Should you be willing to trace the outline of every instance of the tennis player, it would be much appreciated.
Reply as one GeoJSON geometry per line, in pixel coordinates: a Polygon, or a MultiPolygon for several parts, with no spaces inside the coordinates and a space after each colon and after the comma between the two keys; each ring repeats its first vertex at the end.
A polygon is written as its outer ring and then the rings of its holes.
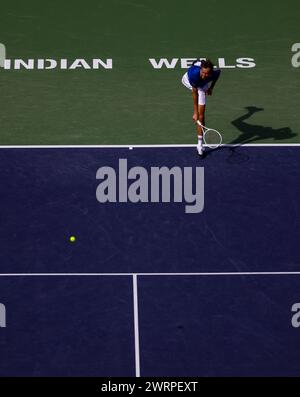
{"type": "MultiPolygon", "coordinates": [[[[196,124],[198,119],[202,125],[205,125],[205,119],[206,97],[208,95],[212,95],[214,87],[219,77],[221,72],[219,69],[215,69],[213,63],[209,60],[196,60],[184,75],[182,79],[182,84],[192,91],[193,102],[194,106],[193,120],[196,124]]],[[[197,128],[198,142],[197,147],[198,153],[201,157],[204,151],[203,144],[203,132],[201,127],[197,123],[197,128]]]]}

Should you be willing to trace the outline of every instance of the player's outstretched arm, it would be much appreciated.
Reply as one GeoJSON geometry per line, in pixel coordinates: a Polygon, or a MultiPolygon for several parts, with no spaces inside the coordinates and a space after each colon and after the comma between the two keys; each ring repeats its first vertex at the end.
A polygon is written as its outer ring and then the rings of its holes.
{"type": "Polygon", "coordinates": [[[198,111],[198,91],[197,89],[193,87],[192,91],[193,101],[193,106],[194,110],[193,117],[194,122],[197,122],[199,116],[198,111]]]}

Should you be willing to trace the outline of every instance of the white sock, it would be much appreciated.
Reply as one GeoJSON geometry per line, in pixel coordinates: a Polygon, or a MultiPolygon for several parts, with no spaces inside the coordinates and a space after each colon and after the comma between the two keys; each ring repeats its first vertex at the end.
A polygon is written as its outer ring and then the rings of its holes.
{"type": "Polygon", "coordinates": [[[202,146],[202,142],[203,140],[201,135],[198,135],[198,143],[201,147],[202,146]]]}

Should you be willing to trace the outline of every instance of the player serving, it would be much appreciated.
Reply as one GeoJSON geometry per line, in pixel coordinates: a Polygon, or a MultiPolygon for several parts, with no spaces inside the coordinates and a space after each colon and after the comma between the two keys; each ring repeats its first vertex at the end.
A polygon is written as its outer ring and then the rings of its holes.
{"type": "Polygon", "coordinates": [[[182,83],[189,89],[192,90],[193,102],[194,106],[193,121],[196,123],[197,127],[198,142],[197,147],[198,153],[201,157],[204,151],[203,144],[203,131],[201,125],[205,126],[205,115],[206,99],[206,95],[212,95],[213,89],[219,77],[221,72],[219,69],[215,69],[213,63],[209,60],[196,60],[184,75],[182,79],[182,83]]]}

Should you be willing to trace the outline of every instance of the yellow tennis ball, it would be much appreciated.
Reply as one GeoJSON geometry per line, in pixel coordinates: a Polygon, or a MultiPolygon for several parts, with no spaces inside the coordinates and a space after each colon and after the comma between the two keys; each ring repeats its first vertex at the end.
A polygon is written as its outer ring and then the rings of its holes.
{"type": "Polygon", "coordinates": [[[69,240],[71,241],[69,242],[75,242],[76,240],[75,236],[71,236],[69,240]]]}

